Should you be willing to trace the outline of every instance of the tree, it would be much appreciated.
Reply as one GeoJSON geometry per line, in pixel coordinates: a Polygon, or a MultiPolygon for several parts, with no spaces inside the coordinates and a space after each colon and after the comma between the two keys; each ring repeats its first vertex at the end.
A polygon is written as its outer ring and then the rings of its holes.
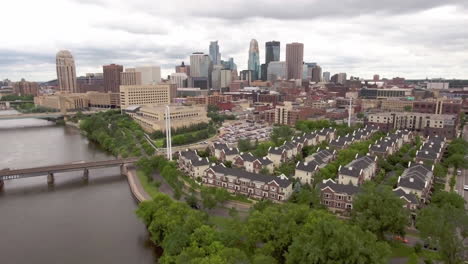
{"type": "Polygon", "coordinates": [[[411,112],[412,110],[412,106],[408,105],[404,106],[404,111],[407,112],[411,112]]]}
{"type": "Polygon", "coordinates": [[[237,145],[240,152],[245,152],[249,151],[253,149],[253,147],[250,141],[251,140],[245,139],[239,139],[238,141],[238,145],[237,145]]]}
{"type": "Polygon", "coordinates": [[[307,185],[303,185],[305,186],[302,186],[299,192],[294,192],[292,196],[290,201],[299,204],[307,205],[311,208],[319,209],[323,208],[323,207],[320,202],[319,192],[318,190],[307,185]]]}
{"type": "Polygon", "coordinates": [[[382,185],[383,186],[377,186],[373,183],[368,182],[364,185],[362,190],[356,197],[353,204],[352,221],[364,230],[368,230],[375,233],[380,240],[384,240],[384,234],[388,232],[393,234],[404,235],[406,226],[409,218],[408,212],[403,207],[403,201],[395,195],[390,187],[382,185]]]}
{"type": "Polygon", "coordinates": [[[321,264],[348,263],[387,263],[387,257],[390,252],[389,246],[384,242],[378,242],[375,236],[370,232],[361,230],[359,227],[343,223],[335,218],[329,216],[317,216],[309,217],[303,228],[294,239],[286,254],[286,264],[301,263],[321,264]]]}
{"type": "Polygon", "coordinates": [[[285,141],[290,139],[294,134],[294,132],[292,128],[288,126],[280,126],[274,128],[271,134],[271,139],[276,146],[278,146],[282,145],[285,141]]]}
{"type": "Polygon", "coordinates": [[[358,119],[363,119],[364,118],[364,114],[362,112],[358,112],[360,113],[356,113],[358,114],[356,115],[358,119]]]}
{"type": "MultiPolygon", "coordinates": [[[[468,234],[468,217],[464,208],[453,207],[452,202],[441,204],[432,204],[422,209],[419,214],[417,220],[417,226],[423,239],[432,246],[437,247],[444,262],[450,264],[461,263],[464,258],[465,249],[463,242],[466,238],[468,234]]],[[[447,198],[449,196],[443,195],[447,198]]]]}
{"type": "Polygon", "coordinates": [[[462,210],[464,209],[465,205],[465,201],[462,196],[454,192],[438,191],[440,192],[437,192],[432,196],[431,201],[432,205],[437,205],[438,207],[442,207],[445,205],[449,205],[457,209],[462,210]]]}

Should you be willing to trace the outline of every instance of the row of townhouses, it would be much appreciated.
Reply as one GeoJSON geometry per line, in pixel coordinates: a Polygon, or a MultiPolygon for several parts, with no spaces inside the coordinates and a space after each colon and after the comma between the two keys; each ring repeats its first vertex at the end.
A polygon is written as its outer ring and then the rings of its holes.
{"type": "MultiPolygon", "coordinates": [[[[413,138],[413,132],[406,130],[401,130],[385,137],[370,146],[368,155],[360,157],[358,157],[347,165],[339,168],[338,176],[336,181],[329,179],[322,182],[319,186],[321,193],[321,202],[333,212],[342,212],[347,213],[352,207],[352,202],[355,196],[360,190],[360,185],[364,182],[373,178],[378,170],[377,161],[378,157],[383,158],[393,154],[399,150],[403,144],[411,142],[413,138]]],[[[411,210],[415,210],[420,205],[426,203],[430,197],[434,178],[433,171],[434,165],[424,165],[421,159],[416,156],[417,163],[409,164],[408,167],[399,178],[397,186],[393,191],[397,196],[405,202],[405,207],[411,210]]],[[[436,137],[428,137],[418,153],[430,149],[435,149],[433,157],[441,157],[445,144],[445,138],[436,137]]]]}

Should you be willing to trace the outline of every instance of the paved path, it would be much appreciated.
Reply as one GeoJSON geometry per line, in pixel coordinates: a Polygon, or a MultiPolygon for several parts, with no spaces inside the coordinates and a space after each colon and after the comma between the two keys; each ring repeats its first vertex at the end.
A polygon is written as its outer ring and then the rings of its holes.
{"type": "Polygon", "coordinates": [[[127,172],[127,177],[130,189],[133,194],[138,201],[141,202],[145,201],[152,200],[151,196],[145,191],[138,178],[137,175],[135,167],[128,167],[127,172]]]}

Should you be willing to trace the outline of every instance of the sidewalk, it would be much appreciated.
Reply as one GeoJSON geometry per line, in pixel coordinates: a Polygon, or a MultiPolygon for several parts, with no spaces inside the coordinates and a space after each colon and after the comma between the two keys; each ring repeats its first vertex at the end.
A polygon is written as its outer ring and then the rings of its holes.
{"type": "Polygon", "coordinates": [[[145,191],[140,182],[137,176],[136,171],[134,167],[131,167],[127,168],[127,177],[130,189],[135,198],[140,202],[147,201],[152,199],[149,194],[145,191]]]}

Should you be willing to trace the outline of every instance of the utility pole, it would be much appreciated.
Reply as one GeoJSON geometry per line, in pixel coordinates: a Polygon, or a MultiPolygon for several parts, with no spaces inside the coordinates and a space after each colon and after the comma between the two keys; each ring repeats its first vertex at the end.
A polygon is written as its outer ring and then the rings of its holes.
{"type": "Polygon", "coordinates": [[[351,116],[352,102],[352,98],[350,98],[350,102],[348,112],[348,127],[351,127],[351,116]]]}

